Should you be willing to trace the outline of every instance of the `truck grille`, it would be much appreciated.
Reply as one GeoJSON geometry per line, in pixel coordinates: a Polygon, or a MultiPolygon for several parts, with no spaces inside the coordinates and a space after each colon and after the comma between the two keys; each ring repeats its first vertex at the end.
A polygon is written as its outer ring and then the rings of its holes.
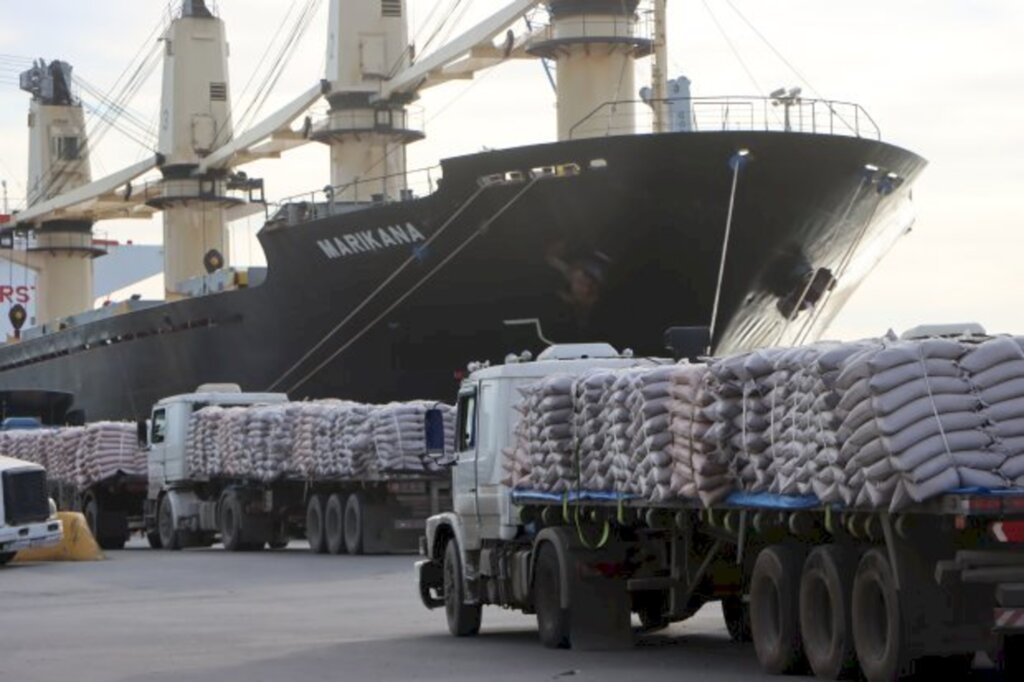
{"type": "Polygon", "coordinates": [[[36,470],[26,471],[4,471],[2,477],[3,499],[6,522],[11,525],[45,521],[49,518],[50,513],[45,472],[36,470]]]}

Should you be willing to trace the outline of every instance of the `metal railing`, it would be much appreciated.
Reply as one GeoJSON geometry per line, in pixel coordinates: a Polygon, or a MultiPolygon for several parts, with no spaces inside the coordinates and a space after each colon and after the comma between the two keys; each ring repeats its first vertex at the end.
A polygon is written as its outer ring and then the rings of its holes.
{"type": "Polygon", "coordinates": [[[527,49],[543,49],[545,45],[550,45],[565,42],[578,42],[610,40],[617,42],[627,42],[639,45],[649,45],[654,42],[655,32],[653,3],[649,0],[642,0],[634,14],[616,16],[605,13],[572,15],[553,21],[551,15],[546,11],[536,11],[530,14],[531,38],[527,49]]]}
{"type": "Polygon", "coordinates": [[[671,120],[678,120],[680,113],[689,125],[676,126],[676,130],[695,132],[749,131],[780,132],[846,136],[881,140],[881,131],[874,119],[858,104],[831,100],[805,99],[787,100],[779,98],[752,96],[674,98],[663,100],[633,100],[605,102],[570,128],[569,139],[653,132],[654,111],[652,105],[669,107],[671,120]],[[637,111],[635,118],[624,114],[622,110],[628,107],[637,111]]]}
{"type": "Polygon", "coordinates": [[[442,168],[438,165],[405,172],[356,179],[344,185],[330,186],[281,199],[267,204],[267,221],[283,221],[290,226],[346,212],[356,207],[413,200],[435,193],[442,176],[442,168]]]}

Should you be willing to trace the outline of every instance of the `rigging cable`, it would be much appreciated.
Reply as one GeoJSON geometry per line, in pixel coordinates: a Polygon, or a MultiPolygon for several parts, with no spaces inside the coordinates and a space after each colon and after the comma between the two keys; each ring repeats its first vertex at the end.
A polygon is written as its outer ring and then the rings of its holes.
{"type": "Polygon", "coordinates": [[[707,0],[701,0],[704,6],[718,30],[720,34],[725,41],[735,57],[753,84],[758,94],[767,92],[760,84],[735,45],[727,33],[709,4],[707,0]]]}

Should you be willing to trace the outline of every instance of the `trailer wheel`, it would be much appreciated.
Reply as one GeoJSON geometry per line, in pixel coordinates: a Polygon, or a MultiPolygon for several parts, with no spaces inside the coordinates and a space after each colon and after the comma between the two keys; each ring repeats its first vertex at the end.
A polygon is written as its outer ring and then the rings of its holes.
{"type": "Polygon", "coordinates": [[[110,528],[116,524],[110,523],[110,516],[113,512],[103,512],[98,501],[95,497],[89,496],[83,512],[90,530],[98,545],[105,550],[123,550],[128,538],[117,527],[110,528]]]}
{"type": "Polygon", "coordinates": [[[333,555],[340,555],[348,552],[347,541],[346,524],[347,500],[345,496],[335,492],[329,497],[324,515],[324,533],[328,552],[333,555]]]}
{"type": "Polygon", "coordinates": [[[800,547],[789,545],[775,545],[763,549],[758,556],[751,578],[750,605],[751,630],[755,649],[762,669],[769,674],[791,674],[801,672],[807,667],[801,641],[799,619],[799,603],[800,577],[804,554],[800,547]]]}
{"type": "Polygon", "coordinates": [[[556,549],[549,543],[544,543],[537,554],[534,577],[533,598],[537,619],[540,640],[545,647],[566,649],[570,647],[570,625],[568,609],[562,608],[562,585],[560,561],[556,549]]]}
{"type": "Polygon", "coordinates": [[[310,550],[315,554],[322,554],[327,552],[324,517],[324,509],[325,505],[323,496],[318,494],[312,494],[308,502],[306,517],[306,535],[310,550]]]}
{"type": "Polygon", "coordinates": [[[168,497],[165,496],[160,499],[158,511],[158,532],[160,540],[160,544],[163,549],[175,551],[182,549],[183,546],[181,534],[175,527],[172,505],[171,504],[168,497]]]}
{"type": "Polygon", "coordinates": [[[464,576],[457,542],[453,539],[446,545],[443,568],[443,578],[444,600],[448,630],[453,636],[460,637],[474,636],[479,633],[482,615],[482,607],[478,604],[473,605],[465,603],[464,582],[464,576]]]}
{"type": "Polygon", "coordinates": [[[222,543],[225,549],[232,552],[251,551],[255,549],[254,544],[245,541],[242,530],[243,522],[243,505],[237,494],[232,491],[227,491],[222,498],[219,517],[222,543]]]}
{"type": "Polygon", "coordinates": [[[348,496],[345,506],[343,530],[345,547],[349,554],[360,555],[364,553],[364,542],[366,506],[363,493],[355,492],[348,496]]]}
{"type": "Polygon", "coordinates": [[[811,669],[818,678],[829,680],[849,679],[857,674],[857,661],[853,641],[852,619],[850,606],[857,555],[854,550],[832,545],[819,547],[812,551],[804,564],[800,583],[799,610],[802,642],[811,669]]]}
{"type": "Polygon", "coordinates": [[[0,566],[3,566],[11,562],[16,556],[16,552],[6,552],[4,553],[0,553],[0,566]]]}
{"type": "Polygon", "coordinates": [[[748,643],[752,641],[749,604],[745,603],[740,595],[722,599],[721,605],[726,626],[731,639],[734,643],[748,643]]]}
{"type": "Polygon", "coordinates": [[[890,682],[897,679],[905,671],[908,661],[899,594],[897,590],[894,572],[885,550],[873,549],[865,554],[859,563],[854,580],[852,599],[852,620],[854,640],[857,658],[867,682],[890,682]]]}

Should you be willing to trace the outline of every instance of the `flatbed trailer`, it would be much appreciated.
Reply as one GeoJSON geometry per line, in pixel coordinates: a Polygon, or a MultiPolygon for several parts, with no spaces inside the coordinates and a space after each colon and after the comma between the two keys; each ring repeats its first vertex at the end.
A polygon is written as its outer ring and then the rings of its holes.
{"type": "Polygon", "coordinates": [[[269,483],[245,478],[216,478],[194,479],[154,491],[145,502],[145,518],[151,541],[156,546],[173,549],[191,546],[209,546],[219,539],[228,550],[236,551],[283,547],[294,539],[307,539],[313,553],[352,554],[416,553],[428,517],[450,507],[450,482],[442,477],[413,473],[397,473],[362,477],[308,480],[284,478],[269,483]]]}
{"type": "Polygon", "coordinates": [[[488,604],[536,615],[540,639],[545,646],[602,649],[630,646],[634,640],[633,615],[645,631],[687,620],[708,603],[720,602],[729,633],[735,641],[753,641],[762,669],[775,674],[811,671],[824,680],[861,675],[870,682],[889,682],[934,666],[951,680],[963,677],[978,651],[989,652],[1012,679],[1021,679],[1024,653],[1024,491],[961,490],[895,513],[873,509],[847,509],[822,505],[816,498],[734,493],[722,503],[705,506],[693,499],[656,503],[611,493],[589,492],[543,493],[506,487],[502,450],[508,446],[517,416],[518,388],[552,373],[578,374],[592,367],[633,367],[627,359],[557,348],[537,362],[478,370],[462,383],[456,431],[456,457],[452,461],[453,511],[429,518],[416,569],[421,600],[429,608],[444,608],[450,633],[470,637],[480,630],[482,607],[488,604]]]}

